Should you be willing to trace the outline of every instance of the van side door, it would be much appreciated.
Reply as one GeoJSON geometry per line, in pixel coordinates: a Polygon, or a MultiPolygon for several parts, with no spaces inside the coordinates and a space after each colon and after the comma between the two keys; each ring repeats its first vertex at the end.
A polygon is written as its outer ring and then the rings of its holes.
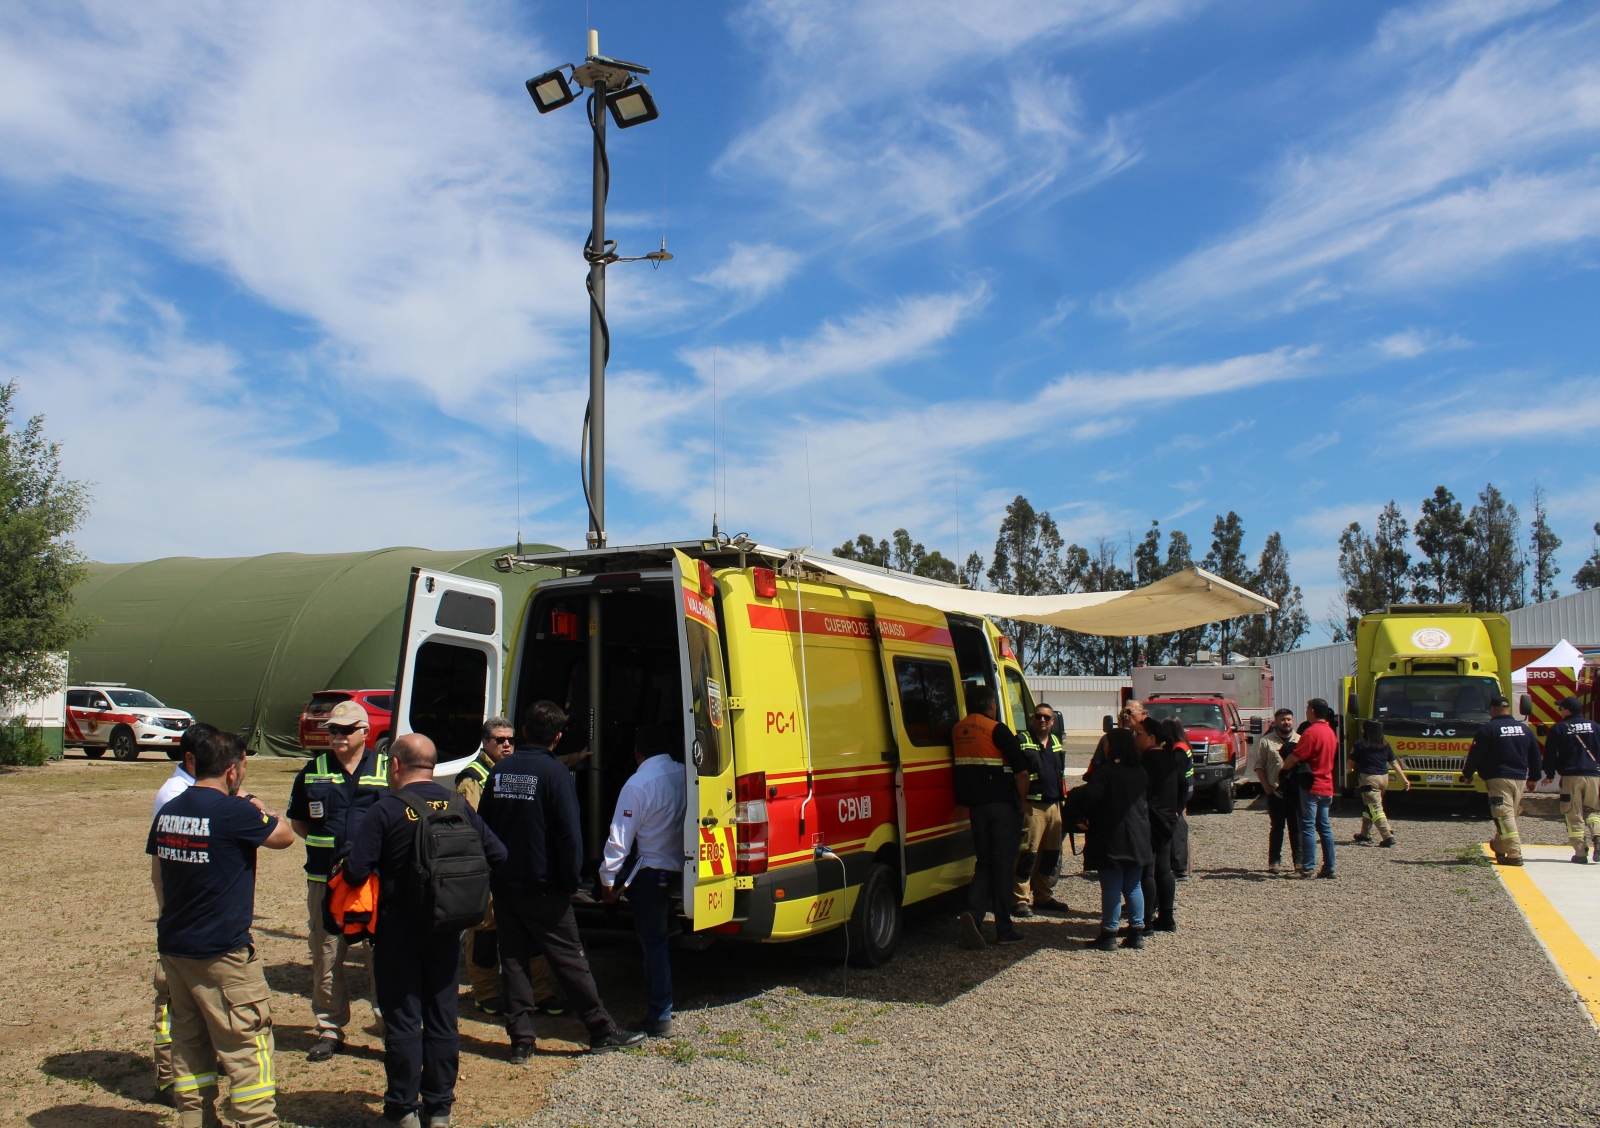
{"type": "Polygon", "coordinates": [[[943,870],[971,852],[965,834],[957,847],[952,837],[966,829],[966,810],[954,806],[952,729],[964,713],[959,687],[959,668],[949,626],[942,613],[876,594],[873,598],[877,637],[896,744],[895,755],[896,818],[900,833],[903,893],[909,902],[964,884],[943,870]],[[932,870],[936,875],[911,886],[913,875],[932,870]]]}
{"type": "Polygon", "coordinates": [[[679,599],[678,632],[683,701],[685,764],[687,779],[684,838],[686,860],[684,878],[684,909],[697,932],[731,921],[734,909],[736,829],[735,770],[732,730],[726,715],[726,681],[713,582],[709,568],[674,549],[673,576],[679,599]]]}
{"type": "Polygon", "coordinates": [[[395,738],[415,732],[432,738],[437,748],[436,778],[453,778],[480,748],[482,722],[500,711],[502,678],[502,591],[497,584],[414,567],[406,600],[401,650],[393,702],[392,731],[395,738]]]}

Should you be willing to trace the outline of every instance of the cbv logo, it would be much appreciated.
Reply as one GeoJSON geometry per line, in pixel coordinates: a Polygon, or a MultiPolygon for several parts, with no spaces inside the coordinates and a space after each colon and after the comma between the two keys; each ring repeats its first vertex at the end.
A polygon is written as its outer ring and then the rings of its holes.
{"type": "Polygon", "coordinates": [[[1422,730],[1421,736],[1452,736],[1456,735],[1456,731],[1453,727],[1447,729],[1442,727],[1426,728],[1422,730]]]}
{"type": "Polygon", "coordinates": [[[840,800],[838,804],[839,821],[843,822],[854,821],[871,818],[872,811],[871,796],[860,796],[840,800]]]}

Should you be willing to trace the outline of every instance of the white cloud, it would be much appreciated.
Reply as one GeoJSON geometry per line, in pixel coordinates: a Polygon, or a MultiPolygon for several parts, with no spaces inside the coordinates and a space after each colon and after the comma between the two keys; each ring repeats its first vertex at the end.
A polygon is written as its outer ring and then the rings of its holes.
{"type": "Polygon", "coordinates": [[[50,5],[11,8],[0,34],[0,176],[41,189],[87,183],[99,187],[132,228],[154,235],[180,257],[216,266],[273,308],[306,318],[327,337],[333,366],[351,378],[414,382],[457,411],[518,368],[565,355],[567,333],[585,325],[579,246],[586,221],[551,170],[584,143],[581,114],[540,120],[520,93],[521,72],[504,69],[544,54],[508,5],[437,8],[415,3],[322,5],[302,0],[256,8],[215,2],[124,5],[88,0],[66,21],[50,5]]]}
{"type": "Polygon", "coordinates": [[[1338,444],[1341,438],[1338,431],[1317,435],[1292,447],[1288,452],[1289,457],[1298,461],[1303,461],[1320,452],[1338,444]]]}
{"type": "Polygon", "coordinates": [[[719,385],[729,394],[742,393],[767,395],[826,379],[867,374],[926,355],[953,334],[963,321],[983,308],[988,298],[988,288],[980,282],[961,291],[902,299],[893,306],[869,310],[825,323],[816,333],[802,340],[785,339],[775,347],[759,343],[689,350],[680,355],[708,384],[715,363],[719,385]]]}
{"type": "Polygon", "coordinates": [[[1377,351],[1387,357],[1398,359],[1413,359],[1430,352],[1471,348],[1471,342],[1455,334],[1443,337],[1431,330],[1419,330],[1413,327],[1386,336],[1371,343],[1377,351]]]}
{"type": "Polygon", "coordinates": [[[982,211],[1047,192],[1065,192],[1099,180],[1136,159],[1137,149],[1114,121],[1090,122],[1069,78],[1040,70],[1038,60],[1048,46],[1085,43],[1174,21],[1203,5],[1204,0],[1006,0],[978,7],[958,0],[880,0],[750,0],[736,19],[753,48],[767,57],[766,81],[774,111],[734,141],[717,166],[728,176],[754,176],[783,186],[790,206],[855,238],[873,232],[915,230],[919,234],[960,225],[982,211]],[[881,97],[863,93],[862,76],[881,97]]]}
{"type": "Polygon", "coordinates": [[[695,278],[720,290],[733,292],[753,301],[758,300],[783,284],[801,264],[802,257],[790,249],[769,243],[752,244],[734,243],[726,262],[695,278]]]}
{"type": "Polygon", "coordinates": [[[1555,6],[1560,0],[1441,0],[1393,9],[1379,23],[1375,46],[1379,52],[1409,51],[1452,46],[1460,41],[1502,24],[1555,6]]]}
{"type": "Polygon", "coordinates": [[[1271,199],[1259,219],[1185,259],[1113,303],[1131,316],[1174,317],[1224,302],[1262,313],[1341,298],[1352,291],[1406,292],[1460,284],[1523,254],[1574,247],[1600,237],[1600,167],[1591,160],[1600,130],[1600,18],[1573,21],[1556,14],[1529,27],[1505,30],[1466,57],[1433,56],[1387,108],[1372,109],[1286,159],[1273,180],[1271,199]]]}
{"type": "Polygon", "coordinates": [[[1492,399],[1495,405],[1444,414],[1433,404],[1418,405],[1407,420],[1396,428],[1397,435],[1421,447],[1450,446],[1474,441],[1496,445],[1536,440],[1555,441],[1583,439],[1583,449],[1588,450],[1587,436],[1600,427],[1600,417],[1591,411],[1571,411],[1568,405],[1586,403],[1592,396],[1593,385],[1578,380],[1554,385],[1534,380],[1519,381],[1501,380],[1490,393],[1487,389],[1476,400],[1492,399]]]}

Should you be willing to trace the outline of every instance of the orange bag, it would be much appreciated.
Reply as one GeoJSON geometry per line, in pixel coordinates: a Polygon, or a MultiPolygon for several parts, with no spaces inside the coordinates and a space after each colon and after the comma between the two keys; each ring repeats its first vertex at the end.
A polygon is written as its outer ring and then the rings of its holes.
{"type": "Polygon", "coordinates": [[[329,879],[326,906],[335,931],[353,943],[375,936],[379,889],[378,875],[373,872],[360,886],[353,886],[345,880],[342,869],[336,869],[329,879]]]}

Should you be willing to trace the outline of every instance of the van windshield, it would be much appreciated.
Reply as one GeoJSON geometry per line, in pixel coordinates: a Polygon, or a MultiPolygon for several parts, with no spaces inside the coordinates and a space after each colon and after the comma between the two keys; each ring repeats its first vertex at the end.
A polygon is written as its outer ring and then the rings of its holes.
{"type": "Polygon", "coordinates": [[[1150,716],[1158,720],[1177,718],[1186,729],[1194,728],[1198,729],[1221,730],[1226,728],[1223,711],[1220,705],[1206,702],[1167,702],[1153,701],[1146,704],[1150,716]]]}
{"type": "Polygon", "coordinates": [[[1398,675],[1381,677],[1376,680],[1374,717],[1379,720],[1393,720],[1486,722],[1489,718],[1488,700],[1501,689],[1496,678],[1483,677],[1398,675]]]}

